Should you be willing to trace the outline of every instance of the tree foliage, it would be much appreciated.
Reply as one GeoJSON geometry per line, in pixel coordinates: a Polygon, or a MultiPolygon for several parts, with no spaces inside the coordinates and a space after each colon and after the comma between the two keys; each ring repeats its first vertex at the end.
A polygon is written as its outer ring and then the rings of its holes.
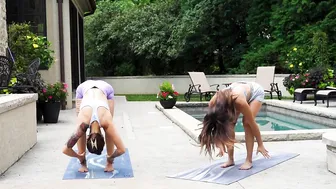
{"type": "Polygon", "coordinates": [[[303,68],[318,65],[334,65],[336,45],[336,19],[336,0],[323,1],[311,0],[186,0],[98,0],[96,13],[85,19],[86,70],[88,75],[102,76],[119,75],[157,75],[184,74],[188,71],[203,71],[207,74],[246,73],[255,73],[257,66],[264,65],[276,65],[276,71],[282,73],[291,72],[290,66],[295,59],[303,68]],[[299,49],[300,54],[295,57],[288,55],[295,48],[299,49]]]}

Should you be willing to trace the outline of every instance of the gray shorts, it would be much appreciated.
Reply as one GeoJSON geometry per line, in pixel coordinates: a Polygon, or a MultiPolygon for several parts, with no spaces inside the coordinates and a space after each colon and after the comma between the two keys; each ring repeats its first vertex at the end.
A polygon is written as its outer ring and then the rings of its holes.
{"type": "Polygon", "coordinates": [[[250,103],[255,100],[259,101],[260,102],[264,102],[264,99],[265,95],[263,87],[260,84],[253,82],[250,83],[251,87],[251,97],[248,103],[250,103]]]}

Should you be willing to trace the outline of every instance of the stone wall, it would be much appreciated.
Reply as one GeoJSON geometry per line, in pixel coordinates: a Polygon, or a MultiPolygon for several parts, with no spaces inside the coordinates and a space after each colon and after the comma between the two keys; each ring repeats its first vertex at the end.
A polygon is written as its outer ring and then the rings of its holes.
{"type": "MultiPolygon", "coordinates": [[[[157,94],[159,89],[159,85],[164,81],[168,81],[174,84],[175,90],[182,95],[188,91],[189,85],[191,82],[189,75],[175,75],[173,76],[132,76],[116,77],[87,77],[87,79],[102,80],[107,82],[112,85],[116,94],[157,94]]],[[[209,84],[219,84],[228,83],[236,81],[255,81],[256,77],[256,74],[242,75],[224,75],[206,75],[209,84]]],[[[282,92],[283,96],[291,96],[286,89],[283,84],[283,79],[289,75],[285,74],[275,74],[274,82],[278,83],[279,90],[283,91],[282,92]]],[[[220,89],[226,86],[222,85],[221,84],[220,89]]],[[[276,96],[274,92],[273,95],[276,96]]]]}
{"type": "Polygon", "coordinates": [[[8,45],[7,42],[7,32],[6,15],[6,0],[0,0],[0,55],[5,55],[6,53],[6,49],[8,45]]]}

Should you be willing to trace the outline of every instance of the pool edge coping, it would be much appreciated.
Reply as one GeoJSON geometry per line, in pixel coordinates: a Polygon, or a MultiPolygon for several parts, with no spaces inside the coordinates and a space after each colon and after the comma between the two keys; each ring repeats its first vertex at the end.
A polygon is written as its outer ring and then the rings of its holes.
{"type": "MultiPolygon", "coordinates": [[[[276,131],[261,131],[261,137],[264,142],[281,141],[288,141],[311,140],[322,140],[322,135],[327,132],[336,132],[336,128],[334,129],[324,129],[302,130],[298,130],[276,131]]],[[[175,106],[171,109],[164,109],[160,103],[155,103],[155,107],[160,111],[169,119],[178,126],[191,138],[197,143],[199,143],[197,139],[200,132],[200,126],[198,126],[201,122],[186,113],[175,106]],[[183,119],[180,118],[183,117],[183,119]]],[[[236,132],[235,134],[237,142],[245,142],[245,132],[236,132]]],[[[206,104],[204,103],[192,103],[195,104],[206,104]]]]}
{"type": "MultiPolygon", "coordinates": [[[[327,109],[318,109],[316,108],[312,109],[313,107],[317,107],[312,104],[312,106],[303,106],[302,104],[294,102],[290,103],[287,103],[290,101],[286,101],[271,99],[266,99],[263,104],[267,105],[281,108],[285,109],[292,110],[302,113],[313,115],[317,116],[324,117],[332,119],[336,119],[336,113],[329,113],[331,112],[327,109]]],[[[209,103],[205,101],[203,102],[177,102],[176,105],[178,107],[183,107],[202,106],[207,106],[208,104],[209,103]]]]}

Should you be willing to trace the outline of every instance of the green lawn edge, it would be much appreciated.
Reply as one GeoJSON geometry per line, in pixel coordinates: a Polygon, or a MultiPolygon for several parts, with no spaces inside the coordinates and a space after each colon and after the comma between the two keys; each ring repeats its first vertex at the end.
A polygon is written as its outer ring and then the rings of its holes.
{"type": "MultiPolygon", "coordinates": [[[[125,96],[127,101],[158,101],[157,94],[116,94],[116,96],[125,96]]],[[[199,96],[200,95],[192,95],[191,99],[190,100],[191,102],[195,102],[200,101],[199,96]]],[[[184,97],[185,96],[182,95],[178,96],[177,101],[185,101],[184,97]]],[[[288,99],[292,100],[294,98],[291,96],[285,96],[281,98],[284,99],[288,99]]],[[[277,97],[278,96],[274,95],[273,99],[277,99],[277,97]]],[[[268,96],[266,96],[265,99],[270,99],[270,97],[268,96]]],[[[204,97],[203,100],[204,101],[205,101],[204,97]]]]}

